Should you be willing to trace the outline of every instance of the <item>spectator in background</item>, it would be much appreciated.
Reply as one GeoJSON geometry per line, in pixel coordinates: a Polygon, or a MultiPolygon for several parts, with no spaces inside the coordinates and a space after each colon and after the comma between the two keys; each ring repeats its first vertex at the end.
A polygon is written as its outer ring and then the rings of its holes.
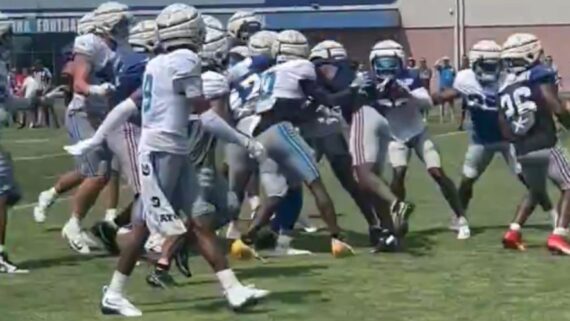
{"type": "Polygon", "coordinates": [[[461,63],[460,70],[469,69],[470,67],[470,62],[468,56],[464,54],[461,59],[461,63]]]}
{"type": "MultiPolygon", "coordinates": [[[[423,87],[429,92],[430,92],[432,74],[432,70],[428,67],[426,59],[422,57],[419,62],[418,73],[419,78],[423,87]]],[[[429,109],[424,109],[422,112],[424,119],[426,122],[429,115],[429,109]]]]}
{"type": "MultiPolygon", "coordinates": [[[[33,75],[36,81],[40,86],[41,93],[44,94],[51,89],[52,81],[53,76],[49,69],[44,66],[40,60],[35,60],[33,75]]],[[[40,104],[37,115],[38,113],[37,125],[50,127],[50,115],[54,122],[55,127],[59,128],[57,117],[53,104],[40,104]]]]}
{"type": "Polygon", "coordinates": [[[410,70],[414,76],[418,75],[419,74],[419,70],[416,64],[416,62],[415,58],[411,57],[408,58],[407,66],[408,70],[410,70]]]}
{"type": "MultiPolygon", "coordinates": [[[[445,56],[435,62],[434,68],[438,72],[439,84],[439,88],[438,88],[440,92],[446,89],[452,88],[455,78],[456,72],[453,66],[451,65],[450,58],[445,56]]],[[[443,123],[444,119],[446,106],[447,106],[450,113],[451,120],[455,123],[454,104],[454,99],[447,101],[443,101],[440,107],[440,123],[443,123]]]]}
{"type": "MultiPolygon", "coordinates": [[[[42,95],[42,90],[41,85],[35,78],[32,74],[30,74],[27,68],[22,69],[22,73],[25,78],[22,85],[21,90],[21,94],[26,98],[33,98],[38,97],[42,95]]],[[[29,128],[37,128],[37,110],[38,106],[33,106],[27,113],[29,120],[29,128]]],[[[26,124],[26,119],[25,116],[19,128],[23,128],[26,124]]]]}
{"type": "MultiPolygon", "coordinates": [[[[12,68],[9,74],[10,83],[12,92],[17,96],[22,96],[21,89],[25,78],[22,73],[18,73],[17,68],[12,68]]],[[[25,111],[19,111],[13,114],[13,119],[14,123],[18,123],[20,127],[25,119],[25,111]]]]}

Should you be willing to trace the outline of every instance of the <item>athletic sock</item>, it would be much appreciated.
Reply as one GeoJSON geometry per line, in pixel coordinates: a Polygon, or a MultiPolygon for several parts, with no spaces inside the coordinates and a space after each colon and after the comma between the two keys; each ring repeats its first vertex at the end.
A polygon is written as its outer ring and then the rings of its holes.
{"type": "Polygon", "coordinates": [[[129,276],[125,275],[118,271],[114,271],[108,290],[109,291],[116,294],[122,295],[124,288],[129,277],[129,276]]]}
{"type": "Polygon", "coordinates": [[[230,269],[225,269],[227,270],[223,270],[216,273],[216,277],[217,277],[223,289],[226,291],[232,288],[237,286],[241,286],[240,282],[237,278],[234,272],[230,269]]]}
{"type": "Polygon", "coordinates": [[[521,229],[521,228],[520,224],[516,223],[512,223],[509,225],[509,229],[515,231],[520,231],[521,229]]]}

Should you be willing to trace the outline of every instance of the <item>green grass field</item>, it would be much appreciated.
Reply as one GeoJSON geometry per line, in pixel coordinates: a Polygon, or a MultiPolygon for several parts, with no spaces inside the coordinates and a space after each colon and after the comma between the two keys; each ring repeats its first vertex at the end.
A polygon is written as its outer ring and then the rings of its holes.
{"type": "MultiPolygon", "coordinates": [[[[144,264],[137,268],[127,290],[134,303],[143,310],[142,320],[239,320],[378,321],[479,320],[483,321],[516,320],[526,321],[569,320],[570,316],[566,300],[570,259],[551,256],[543,246],[549,231],[548,215],[540,211],[535,214],[524,234],[530,249],[524,253],[507,252],[501,248],[500,239],[523,192],[521,185],[509,172],[503,161],[497,158],[477,186],[469,214],[474,234],[469,241],[457,241],[453,233],[446,231],[450,213],[439,192],[419,163],[414,159],[408,180],[408,196],[417,204],[405,253],[372,255],[368,253],[365,224],[353,203],[323,164],[324,177],[335,202],[343,226],[348,229],[349,241],[358,248],[358,256],[345,259],[333,259],[329,253],[329,245],[326,233],[310,236],[299,235],[296,245],[314,250],[316,254],[311,257],[276,259],[266,264],[255,262],[231,262],[242,280],[273,291],[270,298],[247,313],[238,315],[227,310],[215,279],[201,258],[195,256],[191,263],[196,276],[188,280],[173,272],[178,284],[176,288],[165,290],[150,289],[143,279],[149,268],[144,264]]],[[[38,226],[32,219],[33,204],[39,191],[51,185],[59,174],[70,168],[72,161],[63,154],[61,147],[66,141],[65,132],[49,130],[10,130],[2,132],[2,143],[12,154],[16,162],[16,172],[26,198],[11,212],[8,245],[13,259],[32,271],[29,275],[0,276],[0,321],[51,320],[55,321],[104,320],[98,309],[101,286],[108,282],[116,259],[105,255],[79,256],[70,250],[60,236],[60,228],[70,213],[67,199],[60,200],[53,208],[46,224],[38,226]]],[[[467,141],[466,134],[450,133],[436,138],[442,154],[446,171],[458,181],[467,141]]],[[[90,214],[87,224],[102,217],[103,211],[100,203],[90,214]]],[[[304,211],[316,213],[311,199],[307,198],[304,211]]],[[[447,132],[448,128],[437,126],[431,131],[436,135],[447,132]]]]}

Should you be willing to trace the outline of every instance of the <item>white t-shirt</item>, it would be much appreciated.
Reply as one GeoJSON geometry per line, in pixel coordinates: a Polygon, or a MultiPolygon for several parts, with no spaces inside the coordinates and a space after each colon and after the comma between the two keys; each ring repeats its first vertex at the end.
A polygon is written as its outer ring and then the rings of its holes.
{"type": "Polygon", "coordinates": [[[41,86],[39,82],[31,75],[28,75],[25,79],[22,85],[22,89],[25,98],[31,98],[37,96],[38,92],[41,90],[41,86]]]}
{"type": "Polygon", "coordinates": [[[172,52],[156,56],[148,62],[143,79],[142,130],[139,150],[147,152],[151,151],[166,152],[174,154],[189,154],[191,148],[188,138],[188,123],[189,117],[192,112],[192,106],[188,106],[187,99],[202,96],[201,60],[197,54],[187,49],[179,49],[172,52]],[[182,83],[184,88],[177,88],[182,83]]]}

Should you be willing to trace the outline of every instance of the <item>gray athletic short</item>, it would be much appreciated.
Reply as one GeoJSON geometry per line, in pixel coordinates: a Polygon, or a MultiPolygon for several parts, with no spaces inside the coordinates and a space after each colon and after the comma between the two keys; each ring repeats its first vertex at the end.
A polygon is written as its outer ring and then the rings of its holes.
{"type": "Polygon", "coordinates": [[[21,197],[21,193],[19,187],[14,178],[13,165],[12,160],[10,154],[0,149],[0,196],[7,196],[7,205],[12,205],[16,203],[21,197]]]}
{"type": "Polygon", "coordinates": [[[320,174],[311,148],[303,139],[290,122],[282,122],[268,128],[255,138],[265,146],[268,156],[266,160],[259,165],[260,176],[260,180],[267,195],[283,197],[287,193],[289,186],[297,186],[304,182],[309,184],[319,178],[320,174]]]}
{"type": "Polygon", "coordinates": [[[479,144],[471,143],[466,152],[463,167],[463,174],[465,177],[473,179],[479,177],[487,168],[496,154],[499,153],[503,158],[509,167],[512,173],[518,174],[522,171],[515,155],[514,148],[509,142],[497,142],[497,143],[487,144],[479,144]]]}
{"type": "MultiPolygon", "coordinates": [[[[106,176],[110,174],[111,166],[112,154],[107,144],[104,144],[95,150],[90,152],[86,155],[75,157],[76,168],[81,174],[87,177],[102,176],[106,176]]],[[[72,144],[93,136],[97,128],[101,122],[101,120],[90,117],[83,111],[71,110],[67,109],[66,113],[65,124],[72,144]]]]}
{"type": "Polygon", "coordinates": [[[542,195],[548,192],[546,182],[548,177],[562,190],[570,190],[570,164],[568,160],[567,151],[563,148],[559,146],[555,147],[531,152],[524,155],[519,155],[518,160],[521,166],[523,175],[531,193],[538,195],[542,195]]]}
{"type": "MultiPolygon", "coordinates": [[[[146,166],[152,166],[152,170],[158,186],[149,186],[148,191],[159,189],[175,212],[180,215],[193,216],[193,204],[197,196],[199,189],[195,168],[191,163],[188,155],[183,155],[160,152],[152,152],[148,154],[148,163],[146,157],[139,153],[139,163],[141,176],[149,172],[146,166]]],[[[144,204],[156,197],[155,193],[149,192],[149,195],[144,194],[146,189],[142,188],[140,197],[144,204]]],[[[146,184],[146,180],[141,177],[141,184],[146,184]]],[[[162,205],[157,203],[157,207],[162,205]]]]}

